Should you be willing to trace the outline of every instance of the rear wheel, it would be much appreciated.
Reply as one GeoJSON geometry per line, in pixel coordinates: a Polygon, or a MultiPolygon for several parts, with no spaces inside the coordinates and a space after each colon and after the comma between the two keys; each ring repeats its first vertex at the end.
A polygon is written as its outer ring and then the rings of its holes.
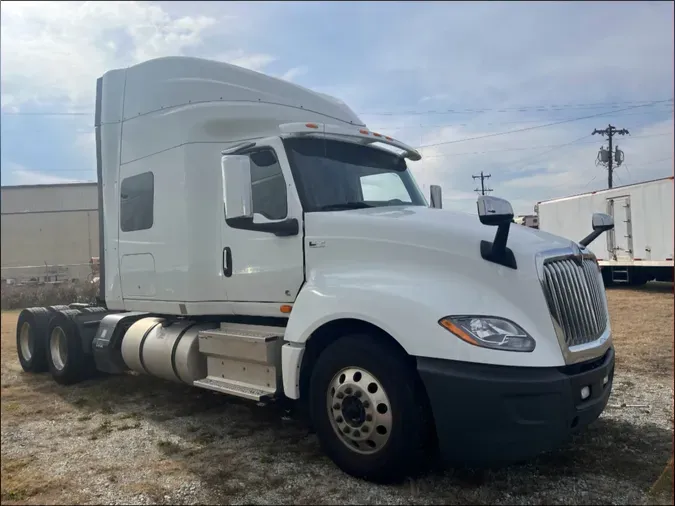
{"type": "Polygon", "coordinates": [[[16,345],[18,357],[21,365],[24,371],[34,373],[44,372],[47,370],[46,349],[46,334],[49,318],[51,314],[48,309],[39,307],[25,309],[20,313],[17,324],[16,337],[16,345]]]}
{"type": "Polygon", "coordinates": [[[48,326],[48,331],[47,361],[50,373],[56,382],[63,385],[73,384],[88,378],[93,371],[93,361],[92,357],[84,353],[77,326],[71,317],[80,312],[76,310],[66,310],[55,313],[48,326]]]}
{"type": "Polygon", "coordinates": [[[418,471],[428,439],[430,427],[426,420],[422,394],[414,371],[403,353],[382,344],[371,336],[363,334],[342,337],[323,351],[314,368],[310,385],[310,410],[313,423],[323,450],[342,470],[353,476],[379,482],[397,481],[418,471]]]}

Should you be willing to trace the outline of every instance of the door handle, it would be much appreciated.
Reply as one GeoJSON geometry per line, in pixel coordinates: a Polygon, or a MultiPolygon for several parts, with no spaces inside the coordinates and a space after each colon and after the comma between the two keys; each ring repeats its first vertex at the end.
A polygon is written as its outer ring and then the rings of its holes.
{"type": "Polygon", "coordinates": [[[232,255],[230,247],[225,247],[223,251],[223,273],[225,277],[231,277],[232,273],[232,255]]]}

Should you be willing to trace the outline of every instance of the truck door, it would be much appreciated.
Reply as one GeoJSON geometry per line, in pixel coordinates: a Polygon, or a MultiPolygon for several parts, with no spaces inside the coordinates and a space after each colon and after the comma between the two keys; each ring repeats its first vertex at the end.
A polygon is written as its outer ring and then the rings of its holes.
{"type": "Polygon", "coordinates": [[[631,217],[630,196],[621,196],[607,199],[608,213],[614,218],[615,226],[608,236],[609,251],[614,260],[632,260],[633,256],[633,246],[631,217]]]}
{"type": "Polygon", "coordinates": [[[304,280],[303,235],[303,219],[302,210],[283,145],[279,138],[264,146],[257,146],[243,153],[250,157],[254,222],[282,221],[287,218],[296,218],[299,222],[300,234],[293,236],[279,237],[271,233],[230,228],[225,222],[223,233],[223,261],[225,270],[232,273],[223,277],[228,300],[232,302],[263,302],[286,303],[294,301],[304,280]]]}

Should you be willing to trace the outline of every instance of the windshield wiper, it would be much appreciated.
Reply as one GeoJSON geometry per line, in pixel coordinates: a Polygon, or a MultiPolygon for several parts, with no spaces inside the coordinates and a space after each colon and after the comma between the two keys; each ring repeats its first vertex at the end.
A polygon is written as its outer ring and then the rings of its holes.
{"type": "Polygon", "coordinates": [[[364,202],[355,201],[357,202],[350,202],[331,204],[319,207],[318,209],[319,211],[340,210],[359,209],[375,207],[364,202]]]}

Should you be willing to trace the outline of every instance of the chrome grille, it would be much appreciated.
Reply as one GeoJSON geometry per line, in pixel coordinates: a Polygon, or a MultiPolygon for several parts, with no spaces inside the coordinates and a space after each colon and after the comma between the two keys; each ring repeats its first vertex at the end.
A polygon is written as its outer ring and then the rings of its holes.
{"type": "Polygon", "coordinates": [[[549,309],[553,318],[563,332],[566,345],[570,347],[588,343],[599,338],[607,327],[607,313],[605,307],[604,287],[601,275],[594,260],[589,258],[584,258],[580,265],[573,259],[568,257],[548,260],[544,262],[544,274],[543,285],[549,309]]]}

